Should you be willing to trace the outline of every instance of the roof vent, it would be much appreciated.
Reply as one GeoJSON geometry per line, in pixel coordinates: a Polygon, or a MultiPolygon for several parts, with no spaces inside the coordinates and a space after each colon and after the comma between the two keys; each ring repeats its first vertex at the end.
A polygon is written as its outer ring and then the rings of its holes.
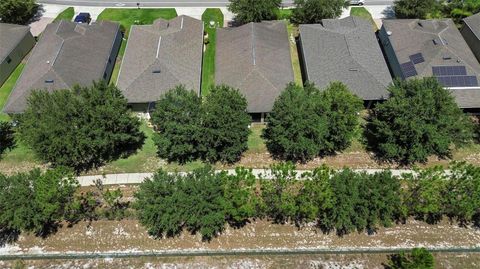
{"type": "Polygon", "coordinates": [[[422,21],[421,23],[419,20],[418,25],[421,27],[423,27],[422,21]]]}
{"type": "Polygon", "coordinates": [[[47,79],[49,80],[45,80],[45,83],[54,83],[54,80],[52,79],[47,79]]]}
{"type": "Polygon", "coordinates": [[[387,35],[390,36],[392,35],[392,32],[391,31],[387,31],[387,35]]]}
{"type": "Polygon", "coordinates": [[[162,72],[159,70],[153,70],[152,73],[157,74],[162,72]]]}
{"type": "Polygon", "coordinates": [[[451,56],[447,55],[444,55],[443,58],[443,60],[451,60],[452,59],[451,56]]]}
{"type": "Polygon", "coordinates": [[[354,68],[350,68],[349,71],[358,71],[358,69],[354,68]]]}
{"type": "Polygon", "coordinates": [[[435,39],[432,40],[432,41],[434,45],[438,45],[439,43],[439,41],[435,39]]]}

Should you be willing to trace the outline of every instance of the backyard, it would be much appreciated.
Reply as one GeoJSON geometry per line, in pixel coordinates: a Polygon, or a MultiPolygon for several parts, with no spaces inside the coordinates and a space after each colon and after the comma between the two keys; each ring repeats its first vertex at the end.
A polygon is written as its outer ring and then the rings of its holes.
{"type": "Polygon", "coordinates": [[[209,35],[205,42],[206,45],[203,58],[202,80],[201,91],[204,96],[208,94],[209,90],[215,83],[215,59],[216,37],[216,28],[223,27],[224,21],[224,17],[220,9],[216,8],[209,8],[202,14],[202,21],[204,22],[204,26],[205,32],[209,35]]]}

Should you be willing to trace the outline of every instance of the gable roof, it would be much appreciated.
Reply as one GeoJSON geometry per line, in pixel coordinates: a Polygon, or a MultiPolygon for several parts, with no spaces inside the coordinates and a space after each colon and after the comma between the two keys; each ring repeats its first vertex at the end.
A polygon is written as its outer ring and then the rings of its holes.
{"type": "Polygon", "coordinates": [[[253,113],[270,112],[273,106],[275,100],[285,88],[288,83],[294,80],[289,41],[286,24],[284,21],[265,21],[260,23],[250,23],[239,27],[219,29],[217,31],[215,67],[216,72],[215,75],[217,84],[225,84],[233,87],[239,89],[241,93],[245,95],[248,102],[247,112],[253,113]]]}
{"type": "Polygon", "coordinates": [[[14,24],[0,23],[0,64],[8,56],[9,56],[13,49],[15,49],[24,38],[26,35],[30,34],[30,27],[28,26],[18,25],[14,24]]]}
{"type": "Polygon", "coordinates": [[[41,38],[33,50],[22,73],[9,97],[4,109],[5,113],[20,113],[26,108],[28,97],[32,90],[38,89],[50,91],[69,88],[77,84],[83,86],[91,85],[92,81],[102,79],[109,60],[113,61],[116,59],[109,59],[116,36],[119,32],[119,23],[103,21],[90,25],[80,24],[63,20],[48,25],[42,34],[41,38]]]}
{"type": "Polygon", "coordinates": [[[118,79],[117,85],[123,92],[129,103],[137,103],[154,102],[158,100],[162,94],[180,84],[184,85],[188,88],[200,92],[203,45],[203,22],[187,16],[179,16],[169,21],[161,19],[156,20],[152,25],[138,25],[132,26],[118,79]]]}
{"type": "MultiPolygon", "coordinates": [[[[480,66],[473,53],[452,20],[450,19],[425,20],[411,19],[401,19],[399,20],[384,20],[383,25],[385,31],[389,32],[389,40],[398,60],[399,64],[408,63],[411,55],[419,53],[423,54],[424,62],[418,63],[414,65],[417,75],[414,77],[429,77],[434,76],[433,67],[440,66],[465,66],[466,71],[468,76],[476,76],[478,81],[480,81],[480,66]]],[[[471,108],[480,107],[480,87],[462,88],[451,88],[452,93],[456,98],[458,105],[462,108],[471,108]]]]}
{"type": "Polygon", "coordinates": [[[304,60],[308,79],[313,82],[320,88],[324,88],[334,81],[339,81],[347,85],[352,92],[364,100],[380,100],[388,97],[388,93],[386,89],[392,81],[388,68],[374,33],[370,22],[358,17],[351,16],[343,19],[328,19],[322,20],[322,24],[304,25],[300,25],[300,37],[304,60]]]}
{"type": "Polygon", "coordinates": [[[478,13],[476,14],[466,18],[464,18],[465,25],[468,26],[478,39],[480,40],[480,13],[478,13]]]}

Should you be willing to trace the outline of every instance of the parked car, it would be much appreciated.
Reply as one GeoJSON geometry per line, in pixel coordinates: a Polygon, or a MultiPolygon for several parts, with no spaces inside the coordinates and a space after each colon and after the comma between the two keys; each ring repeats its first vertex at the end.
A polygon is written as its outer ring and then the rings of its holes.
{"type": "Polygon", "coordinates": [[[349,1],[350,5],[357,5],[361,6],[365,4],[365,0],[351,0],[349,1]]]}
{"type": "Polygon", "coordinates": [[[91,16],[90,13],[80,13],[75,17],[74,22],[79,23],[84,23],[89,24],[91,20],[91,16]]]}

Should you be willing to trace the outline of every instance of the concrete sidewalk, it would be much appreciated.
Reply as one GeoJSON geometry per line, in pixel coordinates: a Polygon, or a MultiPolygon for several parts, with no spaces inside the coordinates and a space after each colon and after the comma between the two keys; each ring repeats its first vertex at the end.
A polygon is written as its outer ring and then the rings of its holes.
{"type": "MultiPolygon", "coordinates": [[[[135,184],[139,184],[143,182],[145,178],[149,178],[153,176],[153,173],[126,173],[124,174],[109,174],[105,175],[81,176],[77,177],[78,182],[82,186],[90,186],[94,185],[94,181],[98,179],[102,179],[104,185],[118,185],[135,184]]],[[[272,179],[273,177],[270,169],[252,169],[252,173],[258,178],[272,179]]],[[[412,173],[412,170],[402,169],[398,169],[394,170],[390,170],[394,176],[399,177],[406,173],[412,173]]],[[[380,172],[385,170],[379,169],[355,169],[352,171],[361,172],[365,172],[369,174],[372,174],[380,172]]],[[[306,172],[310,172],[310,170],[296,170],[296,175],[297,179],[301,179],[301,175],[306,172]]],[[[229,174],[234,174],[235,172],[234,168],[229,170],[217,170],[216,172],[226,171],[229,174]]],[[[179,172],[179,174],[186,174],[186,172],[179,172]]]]}

